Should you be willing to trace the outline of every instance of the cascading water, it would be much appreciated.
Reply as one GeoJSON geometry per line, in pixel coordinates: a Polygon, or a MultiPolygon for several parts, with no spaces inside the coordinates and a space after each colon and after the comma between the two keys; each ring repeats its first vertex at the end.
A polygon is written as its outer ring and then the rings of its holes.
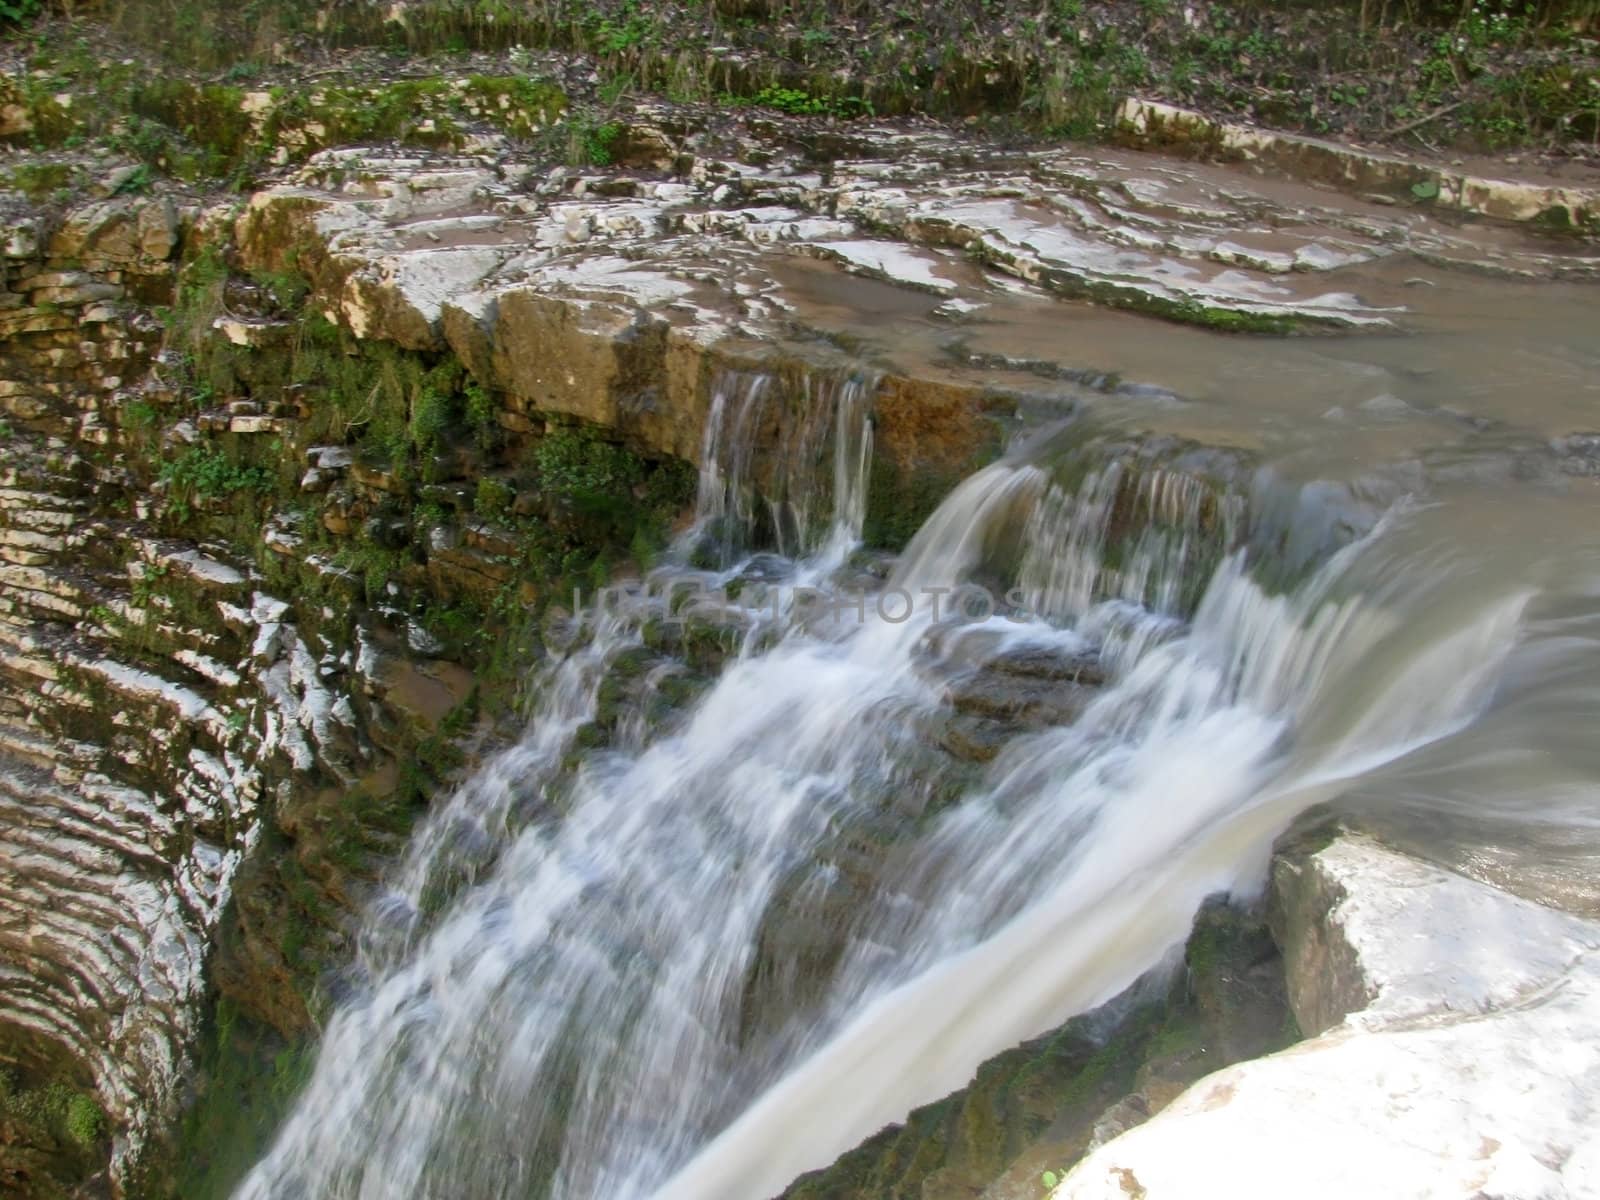
{"type": "MultiPolygon", "coordinates": [[[[861,530],[869,443],[867,380],[846,378],[788,397],[763,376],[725,380],[708,427],[697,523],[673,563],[588,614],[589,637],[543,675],[541,705],[524,738],[460,789],[420,831],[363,937],[364,982],[329,1022],[314,1075],[272,1150],[239,1191],[248,1200],[350,1197],[763,1200],[913,1107],[962,1085],[984,1058],[1116,995],[1182,939],[1204,897],[1257,880],[1272,839],[1299,811],[1471,721],[1515,641],[1530,588],[1508,582],[1418,620],[1450,588],[1450,568],[1399,585],[1388,547],[1428,512],[1398,508],[1285,591],[1270,591],[1253,576],[1245,491],[1170,461],[1142,462],[1082,438],[1021,451],[967,480],[931,517],[876,595],[853,594],[846,564],[861,530]],[[642,721],[572,763],[578,732],[597,718],[607,677],[666,624],[702,621],[740,637],[713,683],[663,729],[642,721]],[[1006,724],[993,753],[954,760],[945,749],[954,691],[1018,656],[1046,685],[1082,700],[1077,715],[1006,724]],[[667,583],[739,590],[735,611],[705,599],[677,607],[667,583]],[[766,503],[769,538],[799,561],[740,557],[766,503]],[[1010,594],[997,613],[961,605],[956,588],[1010,594]],[[764,489],[752,477],[762,439],[780,455],[764,489]],[[716,569],[694,569],[709,540],[716,569]]],[[[651,670],[683,670],[666,654],[651,670]]]]}
{"type": "Polygon", "coordinates": [[[704,437],[694,534],[722,567],[731,564],[765,521],[779,554],[816,556],[833,566],[855,546],[865,515],[865,477],[871,453],[871,432],[865,416],[873,381],[865,375],[808,375],[798,396],[787,394],[769,374],[725,373],[713,388],[711,408],[704,437]],[[773,444],[762,481],[757,478],[757,458],[764,440],[773,444]],[[817,470],[832,443],[832,473],[817,470]],[[832,517],[824,521],[822,507],[832,501],[832,517]]]}

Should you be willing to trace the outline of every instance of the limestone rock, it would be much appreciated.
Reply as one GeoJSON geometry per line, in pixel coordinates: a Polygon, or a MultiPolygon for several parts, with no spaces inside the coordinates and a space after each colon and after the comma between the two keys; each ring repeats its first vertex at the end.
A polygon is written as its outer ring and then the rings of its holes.
{"type": "Polygon", "coordinates": [[[1268,164],[1291,177],[1331,183],[1357,193],[1376,193],[1379,197],[1408,196],[1416,186],[1430,186],[1437,206],[1515,222],[1542,220],[1573,228],[1600,228],[1600,190],[1535,184],[1448,171],[1392,153],[1368,150],[1336,142],[1250,126],[1218,122],[1193,111],[1158,102],[1129,97],[1118,110],[1118,124],[1132,140],[1158,145],[1182,144],[1202,148],[1214,154],[1268,164]]]}
{"type": "Polygon", "coordinates": [[[1272,1057],[1239,1064],[1203,1079],[1152,1121],[1106,1144],[1080,1164],[1054,1193],[1054,1200],[1229,1196],[1245,1198],[1383,1196],[1388,1198],[1571,1197],[1595,1195],[1600,1177],[1600,927],[1395,853],[1364,837],[1342,836],[1319,852],[1279,862],[1275,877],[1291,1000],[1302,1023],[1322,1035],[1272,1057]]]}

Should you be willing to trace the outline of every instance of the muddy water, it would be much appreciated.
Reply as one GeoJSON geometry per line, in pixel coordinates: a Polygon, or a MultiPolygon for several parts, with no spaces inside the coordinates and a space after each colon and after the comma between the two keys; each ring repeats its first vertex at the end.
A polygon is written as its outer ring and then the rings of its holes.
{"type": "MultiPolygon", "coordinates": [[[[885,361],[961,380],[983,379],[1087,411],[1108,425],[1248,450],[1278,479],[1365,494],[1368,517],[1401,494],[1420,497],[1430,510],[1392,535],[1398,572],[1445,561],[1468,565],[1465,594],[1522,581],[1550,591],[1529,613],[1529,641],[1498,686],[1496,704],[1465,738],[1446,740],[1343,796],[1335,811],[1415,853],[1530,897],[1600,916],[1600,740],[1592,735],[1600,711],[1600,619],[1593,602],[1600,569],[1600,442],[1583,436],[1600,431],[1600,289],[1589,283],[1528,280],[1449,268],[1405,254],[1339,272],[1340,286],[1395,314],[1397,331],[1294,338],[1221,334],[1092,306],[1025,295],[994,295],[983,308],[955,324],[936,313],[940,300],[807,268],[786,279],[817,327],[851,333],[885,361]],[[1046,385],[1047,367],[1101,381],[1046,385]],[[852,296],[872,311],[849,313],[852,296]],[[957,365],[978,358],[985,371],[957,365]]],[[[1488,226],[1474,234],[1506,248],[1589,255],[1591,247],[1488,226]]]]}
{"type": "Polygon", "coordinates": [[[1101,417],[1279,452],[1319,449],[1354,467],[1448,444],[1475,430],[1542,441],[1600,427],[1600,290],[1591,284],[1499,279],[1437,267],[1404,257],[1341,271],[1339,284],[1394,314],[1400,330],[1291,338],[1217,333],[1084,304],[1026,296],[992,295],[981,309],[956,323],[936,316],[941,300],[807,265],[784,278],[808,324],[859,343],[865,351],[912,373],[947,371],[951,378],[1004,384],[1029,392],[1041,391],[1041,367],[1116,378],[1123,386],[1108,393],[1064,386],[1059,396],[1089,401],[1101,417]],[[960,361],[983,355],[985,369],[961,369],[960,361]],[[1020,364],[1014,371],[994,370],[995,359],[1020,364]]]}

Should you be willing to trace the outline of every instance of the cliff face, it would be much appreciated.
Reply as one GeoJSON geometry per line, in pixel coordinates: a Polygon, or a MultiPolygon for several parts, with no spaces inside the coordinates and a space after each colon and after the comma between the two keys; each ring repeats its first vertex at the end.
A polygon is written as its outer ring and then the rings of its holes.
{"type": "Polygon", "coordinates": [[[148,372],[162,332],[145,307],[171,295],[179,218],[171,202],[109,201],[77,213],[53,232],[38,222],[17,226],[6,247],[4,392],[9,424],[4,467],[4,772],[4,949],[8,1059],[27,1070],[68,1054],[87,1069],[130,1151],[168,1120],[186,1045],[192,1040],[205,950],[261,797],[263,779],[240,756],[224,710],[242,679],[217,660],[219,633],[176,627],[163,671],[109,652],[109,626],[134,609],[133,590],[157,573],[220,598],[239,599],[245,576],[194,549],[165,543],[132,513],[131,473],[110,453],[117,396],[148,372]],[[129,508],[127,519],[110,518],[105,501],[114,491],[129,508]],[[167,1102],[151,1107],[142,1098],[161,1091],[167,1102]]]}
{"type": "MultiPolygon", "coordinates": [[[[224,527],[265,515],[253,498],[223,515],[242,472],[213,441],[277,437],[285,422],[246,402],[200,414],[190,399],[176,424],[167,417],[178,350],[157,361],[165,330],[154,312],[175,299],[180,251],[196,215],[164,199],[111,199],[74,210],[53,230],[42,221],[18,229],[7,246],[4,371],[3,612],[4,682],[0,960],[5,974],[4,1056],[25,1082],[45,1083],[65,1056],[93,1089],[114,1139],[114,1179],[129,1184],[136,1164],[175,1128],[207,994],[204,975],[235,880],[270,828],[287,828],[330,788],[348,797],[371,773],[395,770],[383,747],[407,748],[468,694],[464,670],[407,651],[404,669],[381,649],[385,628],[363,633],[353,607],[312,606],[283,574],[270,583],[252,556],[261,541],[224,527]]],[[[293,990],[261,985],[281,963],[252,961],[236,981],[262,1014],[288,1030],[307,1024],[305,1001],[293,990]]],[[[346,900],[338,874],[317,880],[316,904],[346,900]]],[[[290,934],[276,929],[269,943],[281,953],[290,934]]]]}
{"type": "MultiPolygon", "coordinates": [[[[512,713],[518,668],[537,653],[536,613],[661,544],[692,495],[694,459],[716,379],[767,369],[801,390],[819,365],[765,351],[717,355],[704,329],[679,330],[636,304],[524,292],[501,298],[493,325],[470,312],[472,274],[508,252],[447,248],[404,264],[337,251],[341,232],[292,189],[209,210],[172,196],[108,197],[19,223],[6,246],[1,399],[7,418],[1,517],[0,966],[5,978],[0,1057],[19,1097],[69,1096],[86,1117],[69,1130],[60,1104],[5,1141],[8,1177],[18,1194],[47,1194],[108,1158],[114,1192],[163,1194],[182,1112],[208,1129],[270,1124],[269,1105],[238,1100],[240,1055],[288,1088],[334,970],[351,958],[347,924],[378,864],[397,849],[422,800],[462,762],[460,745],[512,713]]],[[[994,442],[986,389],[896,380],[883,391],[883,412],[911,415],[882,448],[894,480],[919,461],[947,483],[994,442]]],[[[404,164],[379,210],[415,226],[463,204],[490,175],[404,164]]],[[[341,215],[392,237],[391,225],[350,204],[341,215]]],[[[782,470],[776,445],[760,442],[768,478],[782,470]]]]}

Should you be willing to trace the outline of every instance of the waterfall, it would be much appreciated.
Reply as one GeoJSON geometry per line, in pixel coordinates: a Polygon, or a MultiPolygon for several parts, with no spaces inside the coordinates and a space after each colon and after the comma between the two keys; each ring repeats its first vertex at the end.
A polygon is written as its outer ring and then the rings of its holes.
{"type": "Polygon", "coordinates": [[[1471,722],[1518,637],[1529,586],[1475,587],[1481,603],[1440,604],[1456,576],[1448,562],[1401,585],[1391,545],[1429,513],[1400,504],[1286,589],[1272,590],[1252,572],[1247,485],[1177,456],[1141,458],[1081,434],[1020,450],[966,480],[932,515],[877,593],[854,593],[841,570],[860,535],[870,454],[870,379],[847,375],[786,394],[772,378],[742,375],[720,381],[706,435],[696,523],[674,559],[589,618],[586,638],[541,677],[542,702],[520,743],[483,767],[419,831],[363,935],[363,982],[330,1019],[312,1077],[271,1150],[238,1192],[245,1200],[542,1197],[558,1200],[763,1200],[917,1105],[963,1085],[984,1058],[1115,996],[1183,939],[1204,897],[1256,884],[1272,840],[1303,809],[1471,722]],[[741,589],[727,627],[746,630],[709,685],[666,725],[633,724],[612,743],[576,756],[576,740],[623,661],[648,650],[656,671],[680,669],[646,635],[684,616],[670,583],[741,589]],[[1009,662],[1072,712],[1014,721],[962,700],[1005,674],[1009,662]],[[994,753],[951,757],[953,728],[994,734],[994,753]],[[821,602],[752,608],[787,580],[817,591],[821,602]],[[975,616],[951,598],[978,588],[1001,599],[975,616]],[[780,558],[750,552],[762,536],[780,558]]]}
{"type": "Polygon", "coordinates": [[[712,386],[712,403],[702,443],[702,461],[691,547],[697,539],[719,566],[727,566],[765,530],[779,555],[817,555],[834,564],[858,542],[865,514],[867,468],[872,450],[868,408],[876,378],[859,372],[806,375],[798,392],[787,391],[768,373],[731,371],[722,373],[712,386]],[[818,468],[826,463],[831,444],[832,471],[818,468]],[[765,442],[767,462],[760,462],[765,442]],[[823,506],[832,505],[825,521],[823,506]]]}

